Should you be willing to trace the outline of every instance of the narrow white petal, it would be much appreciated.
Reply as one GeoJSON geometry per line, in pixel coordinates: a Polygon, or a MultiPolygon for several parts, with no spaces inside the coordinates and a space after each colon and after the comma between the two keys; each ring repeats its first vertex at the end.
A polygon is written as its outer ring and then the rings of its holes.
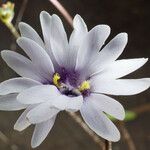
{"type": "Polygon", "coordinates": [[[54,116],[54,117],[47,121],[37,124],[36,124],[32,138],[31,143],[32,148],[34,148],[40,145],[44,140],[45,139],[52,128],[54,124],[56,116],[54,116]]]}
{"type": "Polygon", "coordinates": [[[84,21],[81,17],[80,15],[76,15],[73,20],[73,27],[74,29],[70,37],[69,44],[69,56],[68,60],[69,58],[68,62],[69,62],[67,67],[69,67],[69,69],[72,68],[74,68],[76,64],[77,55],[79,48],[81,45],[83,39],[87,33],[88,32],[87,27],[84,21]]]}
{"type": "Polygon", "coordinates": [[[42,11],[40,14],[40,19],[42,30],[44,40],[45,44],[45,46],[46,50],[50,57],[52,61],[55,68],[59,67],[58,66],[58,63],[55,58],[53,52],[51,48],[51,43],[50,39],[51,31],[51,26],[50,28],[51,24],[51,16],[46,11],[42,11]]]}
{"type": "Polygon", "coordinates": [[[120,120],[123,120],[125,116],[125,112],[123,107],[119,102],[112,98],[105,95],[100,94],[96,94],[92,93],[88,98],[85,99],[88,100],[93,106],[94,107],[102,111],[103,111],[108,114],[120,120]]]}
{"type": "Polygon", "coordinates": [[[17,94],[8,94],[10,95],[0,96],[0,110],[10,111],[21,110],[26,108],[28,106],[26,105],[21,103],[16,100],[17,94]]]}
{"type": "Polygon", "coordinates": [[[52,78],[54,71],[53,65],[49,56],[42,47],[37,44],[37,43],[30,39],[23,37],[22,37],[17,40],[18,45],[23,49],[30,58],[35,66],[37,66],[38,70],[40,70],[40,71],[43,76],[44,77],[48,79],[52,79],[52,78]]]}
{"type": "Polygon", "coordinates": [[[40,45],[41,47],[45,48],[44,44],[42,40],[36,31],[29,25],[23,22],[20,22],[19,24],[19,28],[21,35],[22,36],[30,39],[34,41],[40,45]]]}
{"type": "Polygon", "coordinates": [[[93,58],[93,63],[92,61],[89,67],[91,70],[87,71],[91,73],[89,74],[94,74],[99,72],[118,58],[122,53],[127,43],[128,38],[126,33],[120,33],[111,40],[99,53],[99,56],[98,54],[96,58],[95,56],[95,61],[93,58]]]}
{"type": "Polygon", "coordinates": [[[89,101],[85,101],[85,102],[82,108],[81,109],[81,114],[84,120],[91,129],[97,134],[105,139],[107,139],[109,141],[114,141],[114,142],[119,140],[120,138],[120,134],[118,130],[114,124],[108,119],[104,113],[95,107],[94,106],[91,102],[90,104],[90,99],[89,101]]]}
{"type": "Polygon", "coordinates": [[[18,77],[19,78],[15,78],[7,80],[1,83],[0,84],[0,95],[4,95],[12,93],[17,93],[22,92],[22,91],[32,87],[35,86],[40,85],[41,83],[34,80],[28,78],[18,77]]]}
{"type": "Polygon", "coordinates": [[[51,30],[49,37],[50,35],[49,39],[50,37],[51,46],[54,56],[56,59],[56,60],[60,66],[64,66],[66,64],[68,53],[68,42],[66,33],[61,20],[57,15],[52,15],[50,23],[50,32],[51,30]]]}
{"type": "Polygon", "coordinates": [[[76,69],[81,69],[88,63],[93,60],[96,55],[98,55],[98,53],[100,49],[109,35],[110,33],[110,27],[106,25],[98,25],[88,32],[83,40],[78,52],[77,56],[76,69]]]}
{"type": "MultiPolygon", "coordinates": [[[[51,51],[50,36],[50,26],[51,16],[46,11],[42,11],[40,14],[40,21],[42,29],[43,36],[45,44],[45,49],[46,47],[47,53],[51,56],[53,56],[51,51]]],[[[52,60],[52,57],[51,58],[52,60]]]]}
{"type": "Polygon", "coordinates": [[[108,81],[102,80],[96,80],[95,78],[95,81],[91,82],[92,86],[92,92],[105,93],[105,94],[116,95],[134,95],[142,92],[148,89],[150,86],[149,78],[145,78],[141,79],[126,79],[110,80],[106,80],[108,81]]]}
{"type": "Polygon", "coordinates": [[[129,59],[117,60],[113,62],[100,73],[99,76],[104,79],[104,78],[107,79],[105,78],[110,79],[115,79],[120,78],[133,72],[143,66],[148,60],[147,58],[139,58],[137,59],[129,59]]]}
{"type": "Polygon", "coordinates": [[[83,98],[82,96],[74,97],[70,97],[63,95],[60,96],[55,98],[54,99],[52,103],[52,107],[53,106],[61,110],[76,110],[76,111],[80,109],[83,103],[83,98]]]}
{"type": "Polygon", "coordinates": [[[52,101],[55,97],[60,95],[60,93],[56,87],[52,85],[40,85],[38,86],[32,87],[28,89],[23,91],[24,92],[19,93],[18,97],[17,95],[17,99],[20,103],[27,104],[35,104],[47,101],[52,101]]]}
{"type": "Polygon", "coordinates": [[[27,114],[34,106],[31,106],[27,107],[27,108],[21,115],[16,122],[14,126],[14,129],[18,131],[22,131],[27,128],[27,127],[31,125],[31,124],[27,118],[26,116],[27,114]]]}
{"type": "Polygon", "coordinates": [[[28,112],[27,117],[30,123],[34,124],[41,123],[41,122],[46,121],[50,119],[57,114],[60,110],[53,107],[54,108],[50,108],[50,105],[47,103],[42,103],[44,104],[40,104],[34,108],[30,111],[28,112]]]}
{"type": "Polygon", "coordinates": [[[1,55],[3,59],[7,64],[10,68],[12,68],[15,72],[21,76],[28,78],[34,79],[35,80],[40,81],[42,80],[41,76],[37,73],[37,71],[33,66],[31,61],[25,57],[15,52],[8,50],[3,50],[1,53],[1,55]]]}

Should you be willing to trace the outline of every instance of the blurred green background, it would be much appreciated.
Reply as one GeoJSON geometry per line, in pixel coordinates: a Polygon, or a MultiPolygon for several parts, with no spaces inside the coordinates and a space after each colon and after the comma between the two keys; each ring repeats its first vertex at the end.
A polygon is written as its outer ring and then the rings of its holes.
{"type": "MultiPolygon", "coordinates": [[[[150,57],[150,0],[59,0],[61,2],[73,17],[76,14],[80,14],[84,19],[87,24],[89,29],[93,27],[98,24],[108,24],[111,28],[111,35],[106,43],[115,35],[121,32],[127,32],[129,36],[128,44],[124,52],[120,58],[127,58],[150,57]]],[[[43,144],[36,149],[38,150],[96,150],[100,149],[98,145],[92,141],[91,137],[90,137],[64,112],[59,115],[53,128],[53,129],[43,144]]],[[[150,94],[148,90],[140,94],[134,96],[124,97],[114,97],[118,100],[124,105],[125,109],[132,110],[136,108],[140,113],[136,119],[130,122],[126,122],[126,127],[131,135],[137,150],[150,150],[150,111],[145,107],[150,105],[150,94]]],[[[13,126],[18,117],[21,112],[4,112],[0,111],[0,150],[31,150],[30,143],[33,127],[31,127],[24,131],[20,133],[13,130],[13,126]]],[[[53,5],[47,0],[28,0],[27,6],[22,20],[26,22],[36,29],[41,36],[41,31],[39,19],[39,15],[40,11],[45,10],[51,14],[55,13],[59,15],[62,19],[69,36],[71,32],[71,28],[63,17],[53,5]]],[[[0,22],[0,50],[9,49],[11,45],[14,40],[9,30],[0,22]]],[[[5,80],[17,76],[12,70],[8,68],[0,57],[0,82],[5,80]]],[[[149,61],[146,65],[137,71],[126,77],[128,78],[135,78],[150,77],[150,65],[149,61]]],[[[128,145],[122,135],[122,139],[118,142],[113,144],[113,150],[129,150],[128,145]]],[[[15,19],[20,8],[23,0],[14,0],[15,6],[15,17],[12,23],[15,23],[15,19]]],[[[18,46],[16,50],[21,52],[18,46]]],[[[0,0],[0,4],[5,1],[0,0]]]]}

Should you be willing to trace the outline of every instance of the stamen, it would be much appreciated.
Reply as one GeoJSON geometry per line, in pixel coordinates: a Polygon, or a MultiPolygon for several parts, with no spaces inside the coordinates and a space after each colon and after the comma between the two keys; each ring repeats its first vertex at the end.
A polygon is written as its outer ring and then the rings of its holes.
{"type": "Polygon", "coordinates": [[[53,83],[58,87],[60,87],[61,86],[60,79],[61,78],[59,74],[57,73],[55,73],[53,77],[53,83]]]}
{"type": "Polygon", "coordinates": [[[82,83],[79,88],[79,91],[82,92],[86,90],[89,90],[90,89],[90,85],[89,81],[86,81],[82,82],[82,83]]]}

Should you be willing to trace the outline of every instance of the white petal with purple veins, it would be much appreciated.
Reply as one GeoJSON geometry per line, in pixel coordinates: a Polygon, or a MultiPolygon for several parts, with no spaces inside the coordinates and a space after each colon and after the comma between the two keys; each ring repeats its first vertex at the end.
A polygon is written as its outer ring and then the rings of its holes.
{"type": "Polygon", "coordinates": [[[120,120],[123,120],[125,116],[125,112],[123,107],[119,102],[112,98],[105,95],[99,94],[95,94],[93,93],[88,97],[85,99],[91,102],[88,103],[90,103],[94,106],[92,107],[95,107],[100,110],[103,111],[108,114],[120,120]]]}
{"type": "Polygon", "coordinates": [[[28,106],[27,108],[21,115],[16,122],[14,126],[14,129],[18,131],[22,131],[27,128],[27,127],[31,125],[31,124],[27,118],[26,116],[29,111],[35,107],[33,106],[28,106]]]}
{"type": "Polygon", "coordinates": [[[96,55],[98,55],[98,53],[100,49],[109,35],[110,33],[110,27],[106,25],[99,25],[95,27],[87,33],[87,34],[84,38],[80,47],[77,55],[76,70],[84,69],[82,68],[88,63],[93,60],[96,55]]]}
{"type": "Polygon", "coordinates": [[[56,15],[52,15],[50,23],[50,36],[51,48],[53,52],[53,54],[56,60],[60,66],[65,67],[64,65],[67,63],[68,53],[68,41],[67,36],[62,23],[61,19],[56,15]]]}
{"type": "Polygon", "coordinates": [[[44,103],[40,104],[28,112],[27,117],[30,123],[34,124],[44,122],[42,121],[46,121],[50,119],[57,114],[60,110],[53,107],[52,109],[49,104],[50,103],[44,103]]]}
{"type": "Polygon", "coordinates": [[[42,81],[42,77],[38,73],[36,69],[33,65],[31,61],[25,57],[15,52],[8,50],[3,50],[1,53],[1,55],[3,59],[7,64],[10,68],[12,68],[15,72],[21,76],[28,78],[30,78],[38,81],[42,81]]]}
{"type": "Polygon", "coordinates": [[[133,72],[143,66],[148,60],[147,58],[139,58],[135,59],[129,59],[117,60],[113,62],[100,73],[99,74],[99,78],[108,79],[115,79],[120,78],[133,72]]]}
{"type": "Polygon", "coordinates": [[[83,103],[83,98],[82,96],[72,97],[64,96],[66,95],[61,95],[61,96],[54,98],[54,100],[52,102],[52,106],[53,106],[61,110],[76,110],[76,111],[80,109],[83,103]]]}
{"type": "Polygon", "coordinates": [[[88,32],[87,27],[84,21],[81,17],[80,15],[76,15],[73,20],[73,27],[74,29],[70,37],[69,42],[69,55],[68,59],[70,60],[68,60],[69,64],[68,62],[67,68],[74,68],[76,64],[77,54],[80,46],[84,38],[87,33],[88,32]]]}
{"type": "Polygon", "coordinates": [[[41,83],[34,80],[28,78],[18,77],[19,78],[15,78],[7,80],[1,83],[0,84],[0,95],[4,95],[12,93],[17,93],[22,92],[22,91],[32,87],[35,86],[40,85],[41,83]]]}
{"type": "Polygon", "coordinates": [[[32,40],[24,37],[20,37],[17,41],[18,45],[23,49],[30,58],[35,66],[37,67],[41,74],[41,75],[47,79],[51,79],[52,81],[52,78],[54,71],[53,65],[49,56],[44,49],[35,42],[32,40]]]}
{"type": "Polygon", "coordinates": [[[149,78],[145,78],[141,79],[124,79],[110,80],[104,81],[106,80],[96,80],[92,82],[91,83],[92,88],[92,92],[101,93],[109,94],[114,95],[134,95],[142,92],[149,88],[150,86],[149,78]]]}
{"type": "Polygon", "coordinates": [[[44,44],[42,40],[36,31],[29,25],[23,22],[20,22],[19,25],[19,29],[22,37],[25,37],[30,39],[34,41],[40,45],[41,47],[45,48],[44,44]]]}
{"type": "Polygon", "coordinates": [[[127,43],[128,38],[126,33],[120,33],[111,40],[99,53],[91,63],[89,67],[88,74],[92,75],[97,73],[101,71],[106,67],[118,58],[122,53],[127,43]]]}
{"type": "Polygon", "coordinates": [[[52,101],[55,97],[60,96],[60,93],[56,87],[52,85],[40,85],[38,86],[32,87],[22,92],[17,96],[17,100],[22,103],[25,104],[35,104],[47,101],[52,101]]]}
{"type": "Polygon", "coordinates": [[[103,112],[95,107],[94,106],[90,101],[89,99],[87,102],[86,100],[83,106],[80,111],[82,116],[84,120],[87,124],[95,133],[104,138],[108,140],[109,141],[114,141],[114,142],[119,140],[120,138],[120,134],[118,130],[115,125],[111,122],[103,112]]]}
{"type": "Polygon", "coordinates": [[[56,116],[55,116],[49,120],[46,121],[38,124],[36,124],[32,138],[31,143],[32,148],[34,148],[40,145],[44,140],[45,139],[52,128],[54,124],[56,116]]]}
{"type": "Polygon", "coordinates": [[[17,101],[16,96],[17,98],[17,94],[10,94],[8,95],[0,96],[0,110],[11,111],[15,111],[24,109],[28,106],[17,101]]]}

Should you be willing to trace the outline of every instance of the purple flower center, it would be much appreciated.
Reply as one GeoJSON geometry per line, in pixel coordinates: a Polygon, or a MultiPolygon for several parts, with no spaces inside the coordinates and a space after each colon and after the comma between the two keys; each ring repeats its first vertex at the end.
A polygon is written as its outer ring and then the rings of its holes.
{"type": "Polygon", "coordinates": [[[80,73],[76,72],[71,70],[69,71],[64,68],[61,68],[58,72],[54,74],[53,79],[53,83],[51,84],[53,84],[59,89],[61,93],[66,95],[69,96],[80,96],[78,95],[88,96],[90,93],[90,86],[89,81],[81,80],[81,78],[80,73]]]}

